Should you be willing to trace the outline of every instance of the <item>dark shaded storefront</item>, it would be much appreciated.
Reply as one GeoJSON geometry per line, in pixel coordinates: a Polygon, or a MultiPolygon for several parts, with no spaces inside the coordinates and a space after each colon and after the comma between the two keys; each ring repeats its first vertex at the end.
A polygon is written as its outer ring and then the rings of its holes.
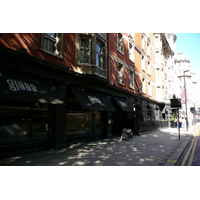
{"type": "Polygon", "coordinates": [[[53,126],[52,120],[54,105],[64,104],[59,95],[56,88],[53,83],[49,80],[41,79],[38,77],[25,73],[18,71],[13,70],[9,72],[2,68],[1,67],[0,74],[0,156],[7,156],[31,151],[35,151],[44,149],[52,147],[53,141],[53,134],[52,130],[53,126]]]}
{"type": "Polygon", "coordinates": [[[94,139],[103,138],[107,138],[111,133],[111,125],[112,121],[111,114],[115,110],[111,103],[110,99],[103,93],[99,91],[94,91],[94,90],[77,87],[71,87],[67,90],[68,92],[67,100],[66,123],[66,142],[69,143],[75,141],[84,141],[94,139]]]}
{"type": "Polygon", "coordinates": [[[128,128],[132,129],[133,132],[135,128],[133,127],[135,126],[134,123],[135,116],[134,115],[134,110],[130,103],[130,101],[125,98],[127,97],[117,96],[113,96],[112,98],[112,102],[115,108],[116,108],[116,112],[113,113],[113,126],[112,124],[113,130],[113,135],[119,135],[122,133],[122,129],[124,128],[128,128]]]}
{"type": "MultiPolygon", "coordinates": [[[[150,121],[146,122],[145,113],[149,115],[149,109],[143,106],[148,106],[142,101],[152,101],[141,96],[116,87],[109,84],[109,80],[96,75],[82,74],[77,73],[67,68],[63,68],[18,52],[0,47],[0,56],[1,60],[0,65],[0,157],[10,156],[35,151],[51,148],[57,149],[63,148],[72,143],[120,135],[123,128],[131,128],[134,134],[155,128],[154,124],[159,124],[159,119],[153,119],[158,121],[150,121]]],[[[156,104],[156,100],[151,103],[156,104]]]]}

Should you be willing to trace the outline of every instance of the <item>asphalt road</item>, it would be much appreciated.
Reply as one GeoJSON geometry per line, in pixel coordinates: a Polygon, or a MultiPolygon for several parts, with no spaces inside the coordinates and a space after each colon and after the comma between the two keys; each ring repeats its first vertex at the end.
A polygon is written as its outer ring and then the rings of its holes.
{"type": "Polygon", "coordinates": [[[200,126],[194,133],[190,140],[188,144],[182,153],[177,162],[175,165],[176,166],[200,166],[200,126]]]}

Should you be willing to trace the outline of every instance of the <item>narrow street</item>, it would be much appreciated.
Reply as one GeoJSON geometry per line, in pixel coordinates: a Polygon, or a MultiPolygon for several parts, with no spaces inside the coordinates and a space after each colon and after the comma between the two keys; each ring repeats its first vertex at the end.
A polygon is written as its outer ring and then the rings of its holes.
{"type": "Polygon", "coordinates": [[[200,166],[200,127],[198,127],[194,133],[191,139],[181,155],[177,162],[175,166],[200,166]]]}

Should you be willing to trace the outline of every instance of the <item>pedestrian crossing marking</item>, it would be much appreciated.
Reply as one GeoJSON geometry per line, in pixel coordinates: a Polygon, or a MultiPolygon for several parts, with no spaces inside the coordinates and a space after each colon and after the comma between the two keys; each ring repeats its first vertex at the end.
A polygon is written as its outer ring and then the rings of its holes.
{"type": "Polygon", "coordinates": [[[170,159],[166,162],[176,163],[177,161],[178,160],[174,160],[170,159]]]}

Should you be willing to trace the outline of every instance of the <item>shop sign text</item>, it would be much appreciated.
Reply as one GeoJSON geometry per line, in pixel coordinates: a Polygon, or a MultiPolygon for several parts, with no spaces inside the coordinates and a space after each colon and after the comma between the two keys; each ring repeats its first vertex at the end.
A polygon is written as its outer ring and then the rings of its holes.
{"type": "Polygon", "coordinates": [[[101,101],[99,98],[92,96],[88,96],[88,98],[91,102],[93,104],[97,103],[103,105],[101,106],[105,106],[101,101]]]}
{"type": "Polygon", "coordinates": [[[127,104],[121,101],[118,102],[120,103],[122,107],[127,107],[127,104]]]}
{"type": "Polygon", "coordinates": [[[38,92],[38,91],[34,84],[30,84],[26,82],[21,81],[12,79],[8,79],[6,80],[8,84],[11,91],[25,91],[38,92]]]}

